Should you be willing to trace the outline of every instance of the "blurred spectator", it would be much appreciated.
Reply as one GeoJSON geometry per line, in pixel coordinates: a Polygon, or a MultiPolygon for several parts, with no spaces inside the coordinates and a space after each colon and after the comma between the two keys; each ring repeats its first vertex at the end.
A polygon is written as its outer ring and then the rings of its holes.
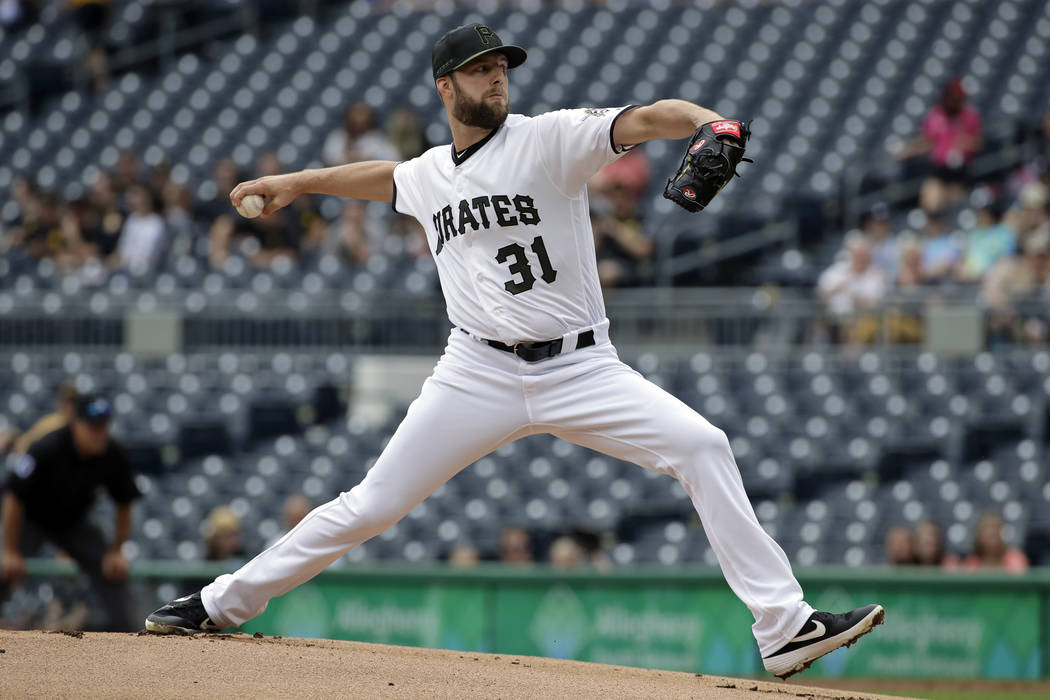
{"type": "Polygon", "coordinates": [[[624,188],[635,202],[641,197],[651,180],[651,168],[649,159],[641,149],[633,149],[600,170],[588,183],[588,189],[592,196],[608,196],[613,188],[624,188]]]}
{"type": "Polygon", "coordinates": [[[241,180],[245,179],[232,158],[221,158],[213,164],[212,181],[215,186],[215,194],[210,198],[197,204],[194,211],[195,216],[200,223],[209,228],[219,219],[224,216],[236,215],[236,211],[229,200],[229,194],[241,180]]]}
{"type": "Polygon", "coordinates": [[[886,532],[884,548],[886,563],[893,566],[906,565],[912,565],[917,563],[914,548],[913,534],[907,526],[893,526],[886,532]]]}
{"type": "Polygon", "coordinates": [[[121,233],[124,227],[125,215],[126,210],[122,209],[109,174],[99,172],[93,184],[90,199],[90,205],[93,211],[90,215],[93,221],[85,223],[89,227],[81,232],[85,241],[93,247],[92,255],[105,260],[116,251],[121,233]]]}
{"type": "Polygon", "coordinates": [[[207,229],[209,245],[208,256],[212,267],[220,268],[224,265],[229,253],[229,246],[237,227],[242,227],[247,222],[236,212],[229,199],[229,194],[243,178],[232,158],[222,158],[213,165],[213,181],[216,187],[216,192],[212,198],[197,205],[195,215],[199,223],[207,229]]]}
{"type": "Polygon", "coordinates": [[[109,79],[109,73],[104,34],[110,19],[110,0],[68,0],[68,4],[83,35],[85,47],[81,64],[87,70],[92,87],[97,91],[106,87],[109,79]]]}
{"type": "Polygon", "coordinates": [[[923,283],[922,268],[922,247],[914,235],[908,234],[900,237],[897,244],[899,258],[895,291],[885,314],[888,331],[892,341],[896,343],[919,343],[923,337],[923,310],[927,304],[929,294],[923,283]]]}
{"type": "Polygon", "coordinates": [[[613,564],[603,545],[603,539],[612,539],[612,534],[601,534],[583,529],[574,529],[571,536],[582,549],[586,560],[589,566],[598,571],[608,571],[612,569],[613,564]]]}
{"type": "Polygon", "coordinates": [[[348,200],[343,203],[341,216],[328,227],[326,234],[320,244],[318,253],[335,255],[343,262],[355,267],[366,264],[372,253],[372,241],[380,239],[382,232],[373,230],[367,215],[367,205],[361,200],[348,200]]]}
{"type": "Polygon", "coordinates": [[[389,225],[389,229],[380,241],[382,250],[385,254],[402,259],[417,259],[430,257],[430,252],[425,233],[418,221],[413,217],[401,214],[395,214],[389,225]]]}
{"type": "Polygon", "coordinates": [[[1018,193],[1028,185],[1040,181],[1046,187],[1050,187],[1050,108],[1043,115],[1031,141],[1033,157],[1013,173],[1007,184],[1008,192],[1018,193]]]}
{"type": "Polygon", "coordinates": [[[854,234],[847,237],[845,245],[846,257],[835,262],[819,276],[816,292],[837,324],[832,328],[837,340],[852,343],[865,343],[874,341],[878,324],[877,319],[864,312],[872,312],[881,304],[888,291],[888,284],[884,273],[872,264],[870,242],[861,234],[854,234]]]}
{"type": "Polygon", "coordinates": [[[324,143],[322,153],[326,163],[333,166],[351,162],[370,160],[383,160],[398,161],[402,160],[401,154],[382,131],[376,127],[373,109],[366,102],[355,102],[347,108],[343,125],[331,132],[324,143]]]}
{"type": "Polygon", "coordinates": [[[61,205],[56,196],[46,192],[41,192],[26,182],[15,195],[20,199],[18,221],[12,226],[5,239],[4,248],[19,247],[27,254],[36,259],[61,257],[65,249],[65,238],[61,221],[61,205]]]}
{"type": "Polygon", "coordinates": [[[871,287],[877,291],[862,295],[862,298],[877,298],[882,295],[877,290],[884,282],[884,277],[880,271],[871,266],[870,244],[861,233],[853,232],[846,239],[836,261],[823,272],[818,280],[818,294],[825,302],[830,312],[838,314],[851,313],[856,306],[851,287],[858,272],[867,276],[871,287]]]}
{"type": "Polygon", "coordinates": [[[284,530],[279,534],[269,539],[265,544],[265,548],[269,548],[307,516],[313,508],[311,502],[304,495],[298,494],[293,494],[285,499],[282,508],[282,522],[284,530]]]}
{"type": "Polygon", "coordinates": [[[296,494],[288,497],[283,504],[282,514],[285,530],[289,531],[301,522],[313,509],[311,502],[303,495],[296,494]]]}
{"type": "Polygon", "coordinates": [[[1016,232],[1020,246],[1023,247],[1025,239],[1032,234],[1042,230],[1050,231],[1050,211],[1047,206],[1050,202],[1050,188],[1040,182],[1034,182],[1025,186],[1020,192],[1016,204],[1006,215],[1006,219],[1016,232]]]}
{"type": "Polygon", "coordinates": [[[898,244],[899,251],[897,281],[897,290],[905,292],[911,292],[919,289],[923,286],[922,265],[922,247],[918,239],[912,233],[900,237],[898,244]]]}
{"type": "Polygon", "coordinates": [[[205,522],[203,528],[205,551],[205,558],[210,561],[220,561],[235,558],[241,558],[245,554],[242,541],[241,520],[232,509],[226,506],[220,506],[212,509],[205,522]]]}
{"type": "Polygon", "coordinates": [[[67,203],[62,212],[60,224],[63,233],[64,247],[57,261],[59,267],[65,271],[77,269],[96,259],[96,247],[93,242],[98,237],[101,223],[96,209],[92,207],[89,200],[81,198],[67,203]]]}
{"type": "MultiPolygon", "coordinates": [[[[252,239],[252,244],[248,246],[252,264],[258,266],[269,266],[278,256],[298,260],[301,247],[305,242],[323,240],[327,224],[320,215],[311,197],[297,197],[292,204],[274,213],[247,220],[238,214],[229,202],[228,195],[240,180],[236,167],[231,160],[222,160],[215,165],[215,179],[218,190],[214,199],[198,209],[201,214],[217,216],[210,224],[209,241],[209,258],[212,266],[218,268],[223,266],[236,239],[252,239]]],[[[280,174],[282,165],[274,153],[268,152],[261,155],[258,161],[258,176],[280,174]]]]}
{"type": "Polygon", "coordinates": [[[560,570],[574,570],[582,567],[585,560],[584,551],[574,538],[567,536],[558,537],[551,545],[549,552],[549,561],[552,568],[560,570]]]}
{"type": "Polygon", "coordinates": [[[928,212],[920,241],[922,250],[921,271],[923,284],[933,285],[949,281],[962,253],[961,245],[956,235],[947,228],[944,215],[940,212],[928,212]]]}
{"type": "Polygon", "coordinates": [[[258,267],[268,267],[277,257],[285,257],[294,261],[298,259],[299,253],[300,238],[294,225],[295,219],[293,207],[287,207],[274,213],[261,216],[251,220],[244,230],[259,245],[245,250],[252,250],[251,259],[252,264],[258,267]]]}
{"type": "MultiPolygon", "coordinates": [[[[212,222],[209,232],[209,262],[213,268],[220,269],[224,266],[229,256],[231,243],[236,230],[235,226],[242,223],[230,214],[222,214],[212,222]]],[[[244,231],[243,227],[240,231],[244,231]]]]}
{"type": "Polygon", "coordinates": [[[294,237],[295,244],[293,257],[297,257],[306,243],[324,240],[328,233],[330,227],[328,222],[322,217],[313,197],[305,196],[299,196],[287,207],[289,218],[289,228],[294,237]]]}
{"type": "Polygon", "coordinates": [[[996,263],[986,275],[983,287],[984,298],[990,310],[989,323],[990,341],[1045,343],[1050,337],[1048,330],[1047,299],[1050,299],[1050,231],[1040,230],[1030,234],[1022,243],[1023,251],[1021,255],[1003,259],[996,263]]]}
{"type": "Polygon", "coordinates": [[[599,197],[594,200],[592,223],[595,242],[599,280],[604,288],[638,286],[651,280],[654,274],[652,257],[655,248],[653,241],[645,231],[638,211],[635,197],[626,186],[615,184],[607,188],[604,203],[599,197]]]}
{"type": "Polygon", "coordinates": [[[968,235],[962,259],[957,269],[956,276],[959,281],[967,283],[979,282],[995,263],[1012,255],[1016,248],[1016,234],[1012,227],[1003,220],[1001,207],[995,202],[990,202],[977,209],[975,227],[968,235]]]}
{"type": "Polygon", "coordinates": [[[38,198],[39,194],[35,184],[23,175],[17,175],[12,180],[10,191],[10,201],[14,206],[3,207],[4,217],[0,224],[0,229],[4,234],[0,240],[0,253],[21,246],[24,236],[24,224],[28,215],[36,216],[39,206],[38,198]]]}
{"type": "Polygon", "coordinates": [[[1002,535],[1003,523],[1001,517],[996,512],[986,511],[979,517],[975,530],[972,554],[961,561],[960,568],[967,570],[972,570],[980,568],[999,568],[1014,574],[1024,573],[1028,568],[1028,559],[1021,550],[1008,546],[1002,535]]]}
{"type": "Polygon", "coordinates": [[[952,566],[953,558],[947,555],[944,549],[944,543],[942,530],[938,524],[930,520],[919,523],[915,528],[914,543],[914,552],[915,560],[918,565],[948,568],[952,566]]]}
{"type": "Polygon", "coordinates": [[[111,266],[138,272],[150,270],[156,267],[165,243],[166,232],[164,219],[157,213],[153,196],[145,185],[135,184],[128,188],[129,214],[125,220],[115,253],[110,260],[111,266]]]}
{"type": "Polygon", "coordinates": [[[532,563],[533,559],[531,539],[527,531],[519,527],[507,527],[502,531],[500,536],[499,557],[501,562],[516,564],[532,563]]]}
{"type": "Polygon", "coordinates": [[[888,205],[880,202],[873,206],[863,222],[863,231],[870,244],[872,262],[875,267],[883,271],[886,281],[891,284],[896,280],[899,261],[899,242],[892,229],[892,221],[888,205]]]}
{"type": "MultiPolygon", "coordinates": [[[[284,256],[297,260],[304,241],[323,239],[329,225],[320,214],[314,196],[299,196],[288,206],[278,212],[283,218],[283,230],[275,225],[269,228],[265,225],[270,217],[261,217],[254,222],[262,225],[258,237],[262,248],[252,261],[257,265],[269,265],[275,257],[284,256]]],[[[264,154],[260,159],[259,176],[279,175],[285,170],[274,152],[264,154]]]]}
{"type": "MultiPolygon", "coordinates": [[[[34,182],[30,180],[24,175],[16,175],[12,180],[10,193],[11,199],[17,206],[18,213],[24,213],[32,196],[36,194],[38,189],[34,182]]],[[[10,223],[8,220],[4,223],[10,223]]]]}
{"type": "Polygon", "coordinates": [[[257,177],[268,177],[282,174],[283,168],[279,158],[275,152],[271,151],[265,151],[259,155],[256,165],[257,173],[257,177]]]}
{"type": "Polygon", "coordinates": [[[163,253],[170,253],[174,255],[173,259],[193,254],[197,238],[197,229],[193,216],[193,208],[191,196],[185,187],[169,181],[164,186],[161,195],[163,203],[162,211],[166,233],[163,249],[162,259],[167,256],[163,253]]]}
{"type": "Polygon", "coordinates": [[[457,568],[469,568],[475,566],[480,563],[480,553],[473,545],[467,544],[459,544],[453,548],[448,557],[448,562],[450,566],[457,568]]]}
{"type": "Polygon", "coordinates": [[[66,426],[75,414],[78,394],[74,382],[66,381],[60,384],[56,398],[55,412],[46,415],[37,420],[33,425],[14,441],[12,449],[15,454],[25,454],[33,443],[48,434],[66,426]]]}
{"type": "Polygon", "coordinates": [[[430,146],[426,139],[424,130],[418,114],[414,109],[408,106],[400,106],[391,113],[387,121],[387,135],[390,143],[401,156],[396,160],[409,160],[418,156],[427,150],[430,146]]]}
{"type": "Polygon", "coordinates": [[[947,205],[958,201],[964,196],[969,179],[968,166],[981,147],[982,131],[981,118],[976,108],[967,102],[967,96],[961,80],[953,79],[944,86],[939,101],[927,114],[922,124],[919,136],[904,146],[897,155],[900,159],[929,154],[928,171],[920,193],[920,206],[925,212],[939,211],[947,205]]]}
{"type": "Polygon", "coordinates": [[[413,260],[429,256],[429,250],[423,230],[413,217],[398,214],[391,218],[379,218],[369,211],[369,205],[359,200],[347,200],[343,203],[340,217],[327,226],[323,236],[313,234],[305,242],[304,255],[334,255],[342,262],[354,267],[365,266],[373,255],[382,254],[393,260],[413,260]]]}
{"type": "Polygon", "coordinates": [[[83,396],[78,398],[73,418],[68,426],[51,432],[32,444],[16,463],[6,482],[3,500],[3,557],[0,561],[0,578],[12,582],[21,580],[26,574],[24,555],[35,553],[44,542],[51,542],[72,557],[90,580],[108,613],[109,630],[132,631],[141,627],[133,615],[133,603],[127,580],[128,564],[121,550],[130,533],[132,520],[131,504],[139,495],[126,453],[108,433],[113,406],[101,396],[83,396]],[[102,530],[89,519],[97,490],[104,486],[117,505],[113,542],[108,545],[102,530]]]}
{"type": "Polygon", "coordinates": [[[156,200],[161,201],[168,185],[171,181],[170,179],[171,163],[166,160],[161,160],[150,168],[148,177],[145,182],[146,185],[156,200]]]}
{"type": "Polygon", "coordinates": [[[140,162],[138,154],[129,148],[120,152],[115,169],[112,174],[112,182],[113,188],[117,195],[119,203],[124,210],[129,210],[132,206],[127,198],[130,188],[135,185],[143,183],[147,180],[140,169],[140,162]]]}

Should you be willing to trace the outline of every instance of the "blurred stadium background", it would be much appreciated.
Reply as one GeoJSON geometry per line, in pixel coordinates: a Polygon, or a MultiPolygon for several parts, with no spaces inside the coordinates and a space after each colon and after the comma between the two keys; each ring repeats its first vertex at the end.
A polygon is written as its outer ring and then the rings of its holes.
{"type": "MultiPolygon", "coordinates": [[[[450,138],[428,74],[433,40],[451,26],[480,20],[529,50],[529,61],[511,74],[512,110],[528,114],[570,106],[615,106],[677,96],[753,122],[752,165],[701,215],[687,216],[661,197],[664,180],[681,158],[678,143],[654,143],[592,186],[593,213],[614,341],[627,361],[728,432],[757,514],[797,566],[882,567],[913,553],[885,547],[889,531],[934,522],[945,545],[927,564],[994,568],[1011,549],[1014,572],[1050,563],[1050,412],[1050,196],[1050,4],[1042,0],[833,0],[406,2],[125,0],[76,2],[0,1],[0,427],[14,435],[51,410],[61,381],[115,401],[114,433],[133,455],[142,492],[127,553],[134,561],[248,557],[283,531],[282,504],[297,494],[317,505],[356,483],[375,459],[449,332],[433,265],[415,224],[390,217],[389,208],[318,197],[262,224],[237,219],[224,197],[238,178],[371,157],[403,159],[450,138]],[[928,154],[918,139],[938,106],[953,95],[981,120],[971,153],[928,154]],[[1002,540],[985,561],[973,559],[978,520],[985,518],[1002,540]],[[228,552],[208,552],[209,535],[228,526],[240,534],[228,552]]],[[[441,563],[456,555],[498,561],[504,527],[521,527],[540,563],[560,541],[567,568],[710,565],[716,562],[684,492],[670,480],[545,436],[510,445],[466,470],[391,530],[350,553],[337,567],[383,562],[441,563]]],[[[3,610],[8,625],[44,625],[59,601],[81,597],[80,585],[43,575],[7,598],[3,610]]],[[[171,598],[177,586],[164,581],[142,588],[143,608],[171,598]]],[[[1046,648],[1035,675],[1047,674],[1046,648]]]]}

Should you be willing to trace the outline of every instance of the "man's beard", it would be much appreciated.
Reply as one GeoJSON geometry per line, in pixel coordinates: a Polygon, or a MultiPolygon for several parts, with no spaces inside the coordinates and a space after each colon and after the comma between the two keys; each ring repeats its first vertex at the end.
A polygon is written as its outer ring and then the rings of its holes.
{"type": "Polygon", "coordinates": [[[493,130],[502,125],[507,117],[509,109],[509,101],[506,100],[493,104],[484,100],[477,102],[472,101],[461,91],[453,76],[452,81],[454,88],[454,100],[452,108],[452,115],[459,121],[469,126],[493,130]]]}

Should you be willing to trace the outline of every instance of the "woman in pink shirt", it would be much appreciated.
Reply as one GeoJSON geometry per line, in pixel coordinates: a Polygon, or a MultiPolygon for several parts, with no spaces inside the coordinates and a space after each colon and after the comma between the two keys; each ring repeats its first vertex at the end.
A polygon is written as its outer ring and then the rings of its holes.
{"type": "Polygon", "coordinates": [[[937,104],[933,106],[924,119],[919,136],[902,148],[897,157],[903,159],[928,153],[930,169],[920,193],[920,206],[927,211],[938,211],[948,204],[956,202],[964,196],[968,182],[968,166],[981,145],[982,122],[977,109],[966,101],[967,95],[960,79],[952,79],[944,88],[937,104]]]}
{"type": "Polygon", "coordinates": [[[1013,574],[1021,574],[1028,570],[1029,562],[1024,552],[1017,548],[1009,546],[1004,540],[1002,534],[1003,522],[999,515],[991,511],[985,511],[979,518],[975,529],[973,550],[970,555],[958,561],[955,566],[947,567],[967,571],[974,571],[980,569],[998,569],[1013,574]]]}

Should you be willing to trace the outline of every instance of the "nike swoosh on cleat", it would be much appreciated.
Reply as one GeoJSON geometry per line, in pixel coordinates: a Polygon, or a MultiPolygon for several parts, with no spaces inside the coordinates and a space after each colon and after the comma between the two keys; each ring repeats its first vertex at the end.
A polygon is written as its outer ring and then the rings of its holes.
{"type": "Polygon", "coordinates": [[[792,643],[806,641],[822,637],[826,632],[826,627],[822,622],[814,620],[815,628],[808,633],[799,635],[792,639],[792,643]]]}

